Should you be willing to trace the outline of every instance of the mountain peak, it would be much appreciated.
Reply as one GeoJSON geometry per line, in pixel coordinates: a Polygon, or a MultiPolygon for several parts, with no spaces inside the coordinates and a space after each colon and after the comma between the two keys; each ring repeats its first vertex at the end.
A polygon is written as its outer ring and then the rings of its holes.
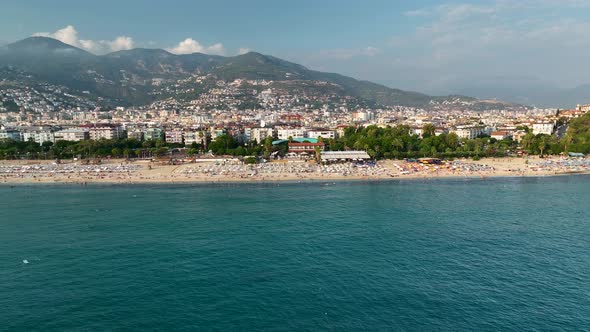
{"type": "Polygon", "coordinates": [[[0,64],[12,66],[48,82],[66,86],[76,90],[89,91],[98,96],[132,104],[140,104],[153,100],[156,95],[151,92],[159,87],[149,84],[155,79],[172,81],[185,79],[193,74],[210,75],[220,80],[231,81],[236,79],[280,81],[292,88],[314,90],[317,94],[328,93],[356,97],[368,102],[383,105],[426,105],[432,98],[426,95],[394,89],[373,83],[361,81],[341,75],[314,71],[295,63],[272,56],[254,52],[228,57],[199,53],[176,55],[161,49],[148,49],[142,48],[115,52],[105,55],[96,56],[83,50],[54,39],[45,37],[31,37],[0,48],[0,64]]]}
{"type": "Polygon", "coordinates": [[[11,52],[26,53],[37,53],[41,55],[47,52],[57,52],[66,54],[87,55],[91,55],[91,53],[52,38],[39,36],[33,36],[7,45],[3,48],[11,52]]]}

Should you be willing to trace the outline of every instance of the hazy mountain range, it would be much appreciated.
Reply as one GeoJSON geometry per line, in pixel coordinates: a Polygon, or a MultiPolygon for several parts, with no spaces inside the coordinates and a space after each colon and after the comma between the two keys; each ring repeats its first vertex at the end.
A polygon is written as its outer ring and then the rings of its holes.
{"type": "Polygon", "coordinates": [[[590,84],[582,85],[572,88],[561,88],[557,86],[538,78],[532,77],[490,77],[484,78],[480,77],[475,79],[471,79],[471,84],[467,87],[461,84],[456,84],[453,90],[460,94],[464,94],[485,99],[497,99],[527,105],[533,105],[539,107],[572,108],[577,105],[590,102],[590,84]]]}
{"type": "MultiPolygon", "coordinates": [[[[441,101],[452,98],[473,101],[473,98],[458,96],[433,97],[422,93],[405,91],[366,81],[362,81],[334,73],[327,73],[311,70],[303,66],[274,57],[252,52],[241,55],[227,57],[197,53],[182,55],[176,55],[161,49],[136,49],[121,51],[99,56],[50,38],[42,37],[32,37],[0,47],[0,68],[14,68],[29,74],[31,79],[62,85],[77,91],[86,91],[93,95],[125,104],[144,104],[154,101],[157,97],[150,93],[153,89],[154,81],[183,79],[193,74],[212,74],[216,78],[228,81],[236,79],[261,79],[296,82],[317,81],[330,83],[338,89],[329,92],[357,97],[376,104],[389,105],[421,106],[427,105],[432,101],[441,101]]],[[[474,90],[472,95],[479,95],[478,91],[474,90]]],[[[505,99],[518,101],[515,97],[505,99]]]]}

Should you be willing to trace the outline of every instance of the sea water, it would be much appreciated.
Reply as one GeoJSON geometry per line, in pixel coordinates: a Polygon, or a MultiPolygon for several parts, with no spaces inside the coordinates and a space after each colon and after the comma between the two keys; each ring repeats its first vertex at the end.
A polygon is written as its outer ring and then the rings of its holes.
{"type": "Polygon", "coordinates": [[[407,330],[411,331],[554,330],[581,330],[590,328],[590,176],[416,181],[187,185],[0,185],[0,330],[16,331],[121,330],[245,330],[299,331],[306,330],[407,330]]]}

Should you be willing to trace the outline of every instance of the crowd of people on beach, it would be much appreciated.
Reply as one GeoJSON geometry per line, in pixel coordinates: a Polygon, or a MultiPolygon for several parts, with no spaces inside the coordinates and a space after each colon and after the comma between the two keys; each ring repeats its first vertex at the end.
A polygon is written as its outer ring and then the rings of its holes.
{"type": "Polygon", "coordinates": [[[590,171],[590,159],[584,158],[559,158],[557,159],[542,159],[535,163],[530,165],[530,169],[534,171],[550,171],[559,173],[576,172],[583,172],[590,171]]]}
{"type": "Polygon", "coordinates": [[[279,163],[267,163],[250,165],[246,164],[214,164],[200,165],[183,168],[180,172],[183,176],[193,177],[206,175],[210,177],[221,176],[235,178],[275,178],[288,177],[303,178],[313,176],[325,177],[336,176],[340,177],[353,176],[369,177],[378,176],[387,176],[388,170],[381,165],[374,163],[359,163],[351,162],[325,165],[319,164],[313,164],[305,162],[281,162],[279,163]]]}
{"type": "Polygon", "coordinates": [[[482,175],[491,173],[495,171],[494,167],[488,165],[475,163],[471,163],[460,161],[455,161],[443,162],[439,164],[428,164],[417,162],[412,162],[404,161],[406,162],[396,163],[393,164],[398,171],[400,175],[418,175],[427,176],[450,175],[482,175]]]}
{"type": "Polygon", "coordinates": [[[10,178],[20,178],[20,179],[41,177],[46,178],[69,178],[73,177],[80,178],[103,178],[124,175],[128,175],[140,169],[139,165],[89,165],[67,164],[37,164],[35,165],[0,165],[0,177],[5,179],[10,178]]]}
{"type": "Polygon", "coordinates": [[[249,164],[236,160],[183,164],[163,164],[151,163],[147,164],[113,163],[93,165],[77,163],[31,163],[22,165],[10,163],[0,164],[0,181],[5,182],[73,182],[78,183],[95,182],[115,182],[119,183],[150,182],[231,181],[260,181],[323,179],[343,179],[348,178],[363,179],[411,178],[462,177],[515,176],[530,176],[590,172],[590,158],[559,157],[542,159],[492,159],[479,163],[468,160],[443,161],[436,159],[430,161],[419,160],[365,162],[356,161],[325,164],[301,161],[270,162],[257,164],[249,164]]]}

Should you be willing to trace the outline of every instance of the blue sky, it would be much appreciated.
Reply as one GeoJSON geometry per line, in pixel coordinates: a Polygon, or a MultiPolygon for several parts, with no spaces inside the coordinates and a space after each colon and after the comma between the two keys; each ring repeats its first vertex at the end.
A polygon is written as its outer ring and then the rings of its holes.
{"type": "Polygon", "coordinates": [[[60,0],[3,0],[0,6],[0,42],[7,43],[36,34],[50,36],[99,54],[132,47],[164,48],[177,53],[198,52],[232,55],[251,50],[273,55],[300,63],[314,69],[337,72],[395,87],[431,93],[450,93],[474,82],[502,80],[508,78],[529,82],[539,82],[564,87],[590,82],[586,78],[590,72],[586,54],[590,51],[590,0],[494,0],[472,1],[318,0],[280,1],[260,0],[238,1],[223,0],[207,1],[172,0],[164,1],[117,0],[88,1],[60,0]]]}

